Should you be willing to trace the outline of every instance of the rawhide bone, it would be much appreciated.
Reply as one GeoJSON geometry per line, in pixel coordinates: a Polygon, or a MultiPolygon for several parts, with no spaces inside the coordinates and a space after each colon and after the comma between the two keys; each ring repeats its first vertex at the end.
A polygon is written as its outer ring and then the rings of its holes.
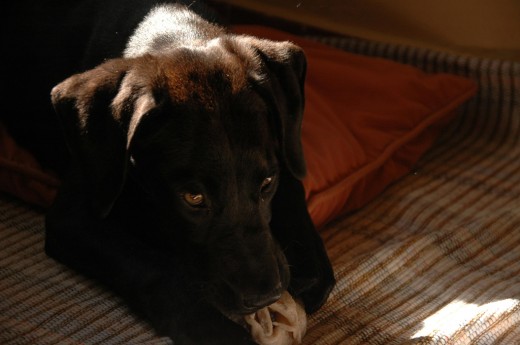
{"type": "Polygon", "coordinates": [[[288,292],[284,292],[281,298],[276,302],[252,314],[245,316],[244,319],[250,329],[253,340],[260,345],[287,345],[300,344],[306,331],[307,322],[305,310],[301,304],[295,301],[288,292]]]}

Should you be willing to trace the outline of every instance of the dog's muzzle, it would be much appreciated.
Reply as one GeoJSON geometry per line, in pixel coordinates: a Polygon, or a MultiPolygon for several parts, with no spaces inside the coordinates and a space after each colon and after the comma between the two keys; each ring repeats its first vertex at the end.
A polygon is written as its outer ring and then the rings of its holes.
{"type": "Polygon", "coordinates": [[[256,311],[277,301],[281,296],[283,292],[287,290],[290,278],[289,268],[286,259],[284,255],[277,245],[273,243],[271,250],[262,251],[262,255],[245,257],[235,257],[235,262],[226,260],[224,265],[220,271],[222,275],[218,279],[221,284],[217,284],[214,299],[216,306],[223,311],[238,314],[248,314],[256,311]]]}

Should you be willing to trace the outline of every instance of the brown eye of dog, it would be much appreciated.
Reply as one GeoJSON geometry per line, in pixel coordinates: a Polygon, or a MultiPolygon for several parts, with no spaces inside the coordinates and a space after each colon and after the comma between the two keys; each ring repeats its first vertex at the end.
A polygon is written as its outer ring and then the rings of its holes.
{"type": "Polygon", "coordinates": [[[183,196],[184,199],[187,204],[193,207],[200,207],[204,206],[205,199],[203,195],[201,194],[188,193],[184,193],[183,196]]]}
{"type": "Polygon", "coordinates": [[[274,179],[272,176],[270,177],[265,178],[261,185],[261,191],[267,191],[272,184],[272,183],[274,179]]]}

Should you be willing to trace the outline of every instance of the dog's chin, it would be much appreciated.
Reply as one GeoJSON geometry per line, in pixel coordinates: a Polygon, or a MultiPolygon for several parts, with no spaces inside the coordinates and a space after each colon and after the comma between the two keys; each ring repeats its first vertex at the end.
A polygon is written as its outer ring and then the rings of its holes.
{"type": "Polygon", "coordinates": [[[208,302],[214,306],[218,310],[223,314],[229,316],[243,316],[252,314],[263,308],[268,305],[263,305],[252,307],[244,305],[242,301],[243,300],[242,296],[231,289],[227,287],[225,283],[214,286],[210,290],[211,292],[205,295],[208,297],[208,302]]]}
{"type": "Polygon", "coordinates": [[[252,308],[245,306],[241,302],[241,296],[233,291],[232,289],[226,287],[226,283],[222,283],[218,284],[214,284],[208,291],[207,296],[209,302],[218,310],[223,314],[229,316],[237,316],[248,315],[253,313],[262,308],[252,308]]]}
{"type": "Polygon", "coordinates": [[[225,315],[230,316],[240,316],[238,317],[254,314],[254,313],[263,308],[249,308],[242,306],[236,306],[233,308],[219,308],[217,307],[220,312],[225,315]]]}
{"type": "MultiPolygon", "coordinates": [[[[206,290],[205,295],[209,303],[210,303],[223,314],[228,315],[248,315],[254,313],[270,304],[274,302],[272,299],[266,298],[265,301],[258,305],[250,306],[244,303],[244,297],[237,288],[233,288],[224,277],[220,275],[215,277],[214,275],[212,283],[206,286],[206,290]]],[[[280,251],[277,255],[279,277],[281,280],[276,288],[273,288],[273,299],[277,295],[288,289],[290,278],[290,273],[285,256],[280,251]]]]}

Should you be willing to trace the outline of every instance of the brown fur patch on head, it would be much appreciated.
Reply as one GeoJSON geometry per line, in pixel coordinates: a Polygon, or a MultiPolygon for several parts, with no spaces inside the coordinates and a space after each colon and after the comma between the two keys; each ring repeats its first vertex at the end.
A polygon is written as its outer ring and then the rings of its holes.
{"type": "Polygon", "coordinates": [[[137,75],[148,83],[155,90],[167,91],[170,98],[176,103],[196,102],[208,109],[213,109],[226,93],[233,95],[246,88],[249,80],[261,78],[260,61],[256,55],[255,51],[233,36],[224,36],[209,41],[204,46],[178,47],[160,55],[149,55],[136,58],[136,69],[137,75]]]}

